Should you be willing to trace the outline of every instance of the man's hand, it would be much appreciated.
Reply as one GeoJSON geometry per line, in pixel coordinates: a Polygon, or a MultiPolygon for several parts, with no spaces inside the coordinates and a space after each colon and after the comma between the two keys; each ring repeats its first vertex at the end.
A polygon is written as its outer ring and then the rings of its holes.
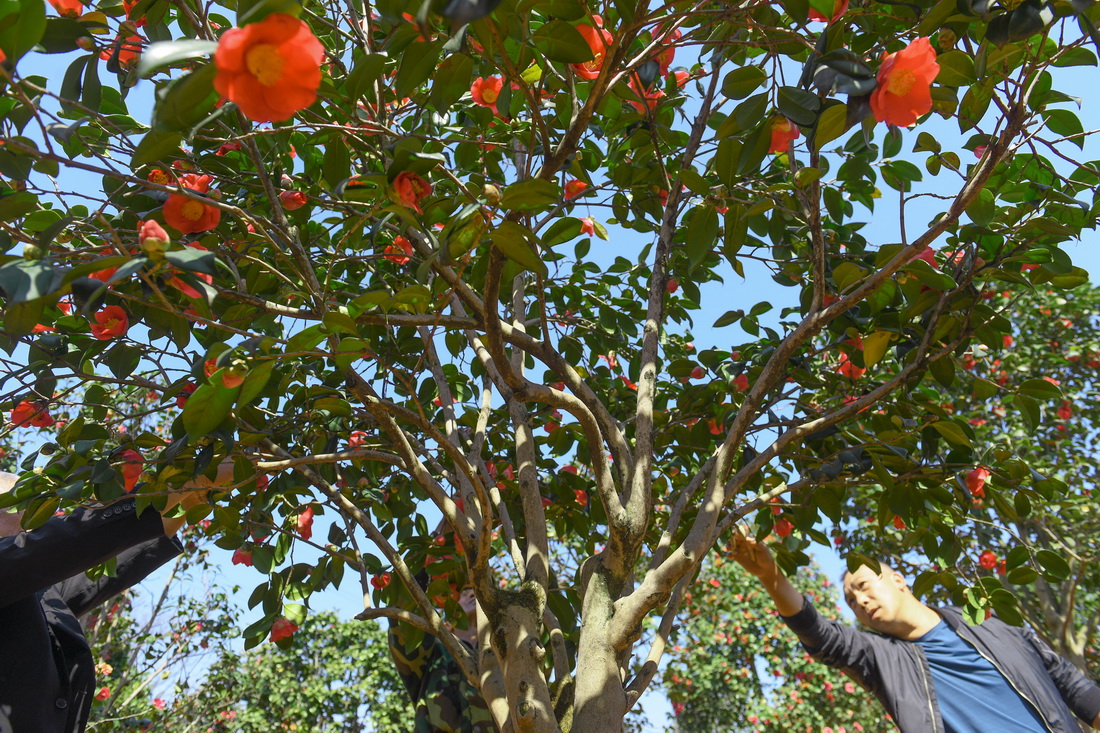
{"type": "Polygon", "coordinates": [[[744,567],[746,571],[760,579],[762,585],[772,598],[781,616],[793,616],[803,609],[804,599],[778,568],[770,550],[752,536],[746,527],[739,525],[733,541],[733,558],[744,567]]]}
{"type": "MultiPolygon", "coordinates": [[[[204,475],[200,475],[183,485],[180,490],[169,493],[164,513],[178,505],[182,505],[184,509],[188,510],[206,501],[206,496],[212,487],[223,486],[232,482],[234,467],[232,459],[227,457],[219,464],[217,474],[214,479],[210,479],[204,475]]],[[[166,537],[176,533],[186,521],[186,517],[182,515],[175,517],[162,517],[166,537]]]]}
{"type": "Polygon", "coordinates": [[[733,542],[733,557],[746,571],[762,580],[768,580],[775,576],[778,570],[770,550],[759,542],[750,533],[747,527],[739,524],[733,542]]]}

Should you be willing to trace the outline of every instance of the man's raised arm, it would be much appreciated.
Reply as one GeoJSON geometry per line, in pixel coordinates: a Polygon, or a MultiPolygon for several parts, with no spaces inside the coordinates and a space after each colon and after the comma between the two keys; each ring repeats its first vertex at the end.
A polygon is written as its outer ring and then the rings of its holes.
{"type": "Polygon", "coordinates": [[[757,577],[772,599],[780,615],[790,618],[802,610],[805,600],[778,567],[770,551],[753,537],[744,527],[740,527],[734,538],[733,558],[748,572],[757,577]]]}

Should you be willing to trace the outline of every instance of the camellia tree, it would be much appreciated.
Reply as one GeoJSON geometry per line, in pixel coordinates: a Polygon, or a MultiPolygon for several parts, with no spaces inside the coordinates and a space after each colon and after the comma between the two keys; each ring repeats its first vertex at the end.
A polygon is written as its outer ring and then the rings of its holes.
{"type": "MultiPolygon", "coordinates": [[[[954,567],[954,531],[972,501],[921,470],[899,441],[927,427],[958,462],[978,463],[977,434],[943,407],[939,389],[978,343],[998,345],[1013,326],[985,289],[1071,288],[1086,279],[1061,248],[1096,223],[1097,164],[1074,162],[1084,137],[1061,67],[1094,67],[1095,4],[939,1],[859,7],[823,0],[744,4],[456,0],[435,4],[250,1],[198,4],[55,1],[56,18],[37,0],[6,0],[0,7],[3,72],[0,221],[9,253],[0,269],[5,347],[14,365],[2,395],[14,426],[48,431],[12,496],[30,530],[73,502],[111,501],[131,490],[152,506],[192,476],[234,459],[236,481],[190,515],[262,575],[243,636],[291,645],[313,592],[343,582],[360,584],[367,618],[388,618],[440,639],[503,731],[616,730],[652,681],[699,563],[739,520],[754,516],[760,535],[776,531],[783,566],[802,564],[819,519],[848,513],[841,476],[875,471],[876,490],[930,527],[929,559],[954,567]],[[137,389],[173,420],[168,434],[127,429],[132,415],[106,412],[106,394],[137,389]],[[789,294],[778,322],[759,322],[771,305],[721,283],[766,274],[789,294]],[[479,604],[474,652],[445,626],[464,623],[452,591],[469,584],[479,604]],[[724,311],[724,343],[694,343],[690,324],[724,311]],[[69,405],[81,413],[61,427],[51,414],[69,405]],[[328,537],[312,537],[316,517],[323,515],[328,537]],[[782,496],[781,515],[757,510],[782,496]],[[47,63],[60,87],[37,73],[47,63]],[[441,513],[446,533],[428,529],[441,513]]],[[[1062,403],[1057,386],[1035,379],[1007,387],[1015,411],[1062,403]]],[[[1000,460],[1007,491],[1044,491],[1021,455],[1000,460]]],[[[966,597],[972,617],[1015,602],[979,583],[966,597]]]]}

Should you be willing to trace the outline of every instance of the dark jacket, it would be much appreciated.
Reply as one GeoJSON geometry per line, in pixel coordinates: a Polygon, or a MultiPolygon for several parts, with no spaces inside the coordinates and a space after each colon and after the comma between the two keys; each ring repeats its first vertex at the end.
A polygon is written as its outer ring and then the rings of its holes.
{"type": "MultiPolygon", "coordinates": [[[[806,649],[817,661],[846,671],[878,698],[903,733],[941,733],[945,730],[936,699],[931,674],[922,649],[916,644],[885,635],[856,629],[839,622],[824,619],[807,599],[800,613],[782,619],[798,636],[806,649]]],[[[949,626],[1001,672],[1015,690],[1037,710],[1050,733],[1080,733],[1074,715],[1090,724],[1100,711],[1100,688],[1073,665],[1058,655],[1029,629],[1010,626],[992,617],[977,627],[966,624],[958,607],[935,608],[949,626]]]]}
{"type": "Polygon", "coordinates": [[[6,712],[13,733],[79,733],[84,730],[95,683],[92,656],[77,617],[138,582],[182,550],[177,540],[165,538],[161,516],[151,508],[136,516],[134,499],[127,499],[106,508],[78,511],[51,519],[37,529],[0,539],[0,732],[6,723],[1,715],[6,712]],[[116,576],[91,581],[83,573],[88,569],[117,556],[116,576]]]}

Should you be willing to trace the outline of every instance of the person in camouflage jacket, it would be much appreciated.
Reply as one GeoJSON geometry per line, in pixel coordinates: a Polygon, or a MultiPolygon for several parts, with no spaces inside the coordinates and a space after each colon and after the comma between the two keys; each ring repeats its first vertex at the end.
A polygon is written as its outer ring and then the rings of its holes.
{"type": "MultiPolygon", "coordinates": [[[[388,638],[390,651],[399,674],[416,708],[412,733],[495,733],[496,729],[486,704],[479,691],[466,680],[457,662],[438,639],[425,633],[420,643],[408,649],[410,627],[397,622],[391,622],[388,638]]],[[[467,629],[454,631],[460,641],[472,651],[476,651],[476,603],[471,590],[462,591],[459,601],[469,620],[467,629]]]]}

